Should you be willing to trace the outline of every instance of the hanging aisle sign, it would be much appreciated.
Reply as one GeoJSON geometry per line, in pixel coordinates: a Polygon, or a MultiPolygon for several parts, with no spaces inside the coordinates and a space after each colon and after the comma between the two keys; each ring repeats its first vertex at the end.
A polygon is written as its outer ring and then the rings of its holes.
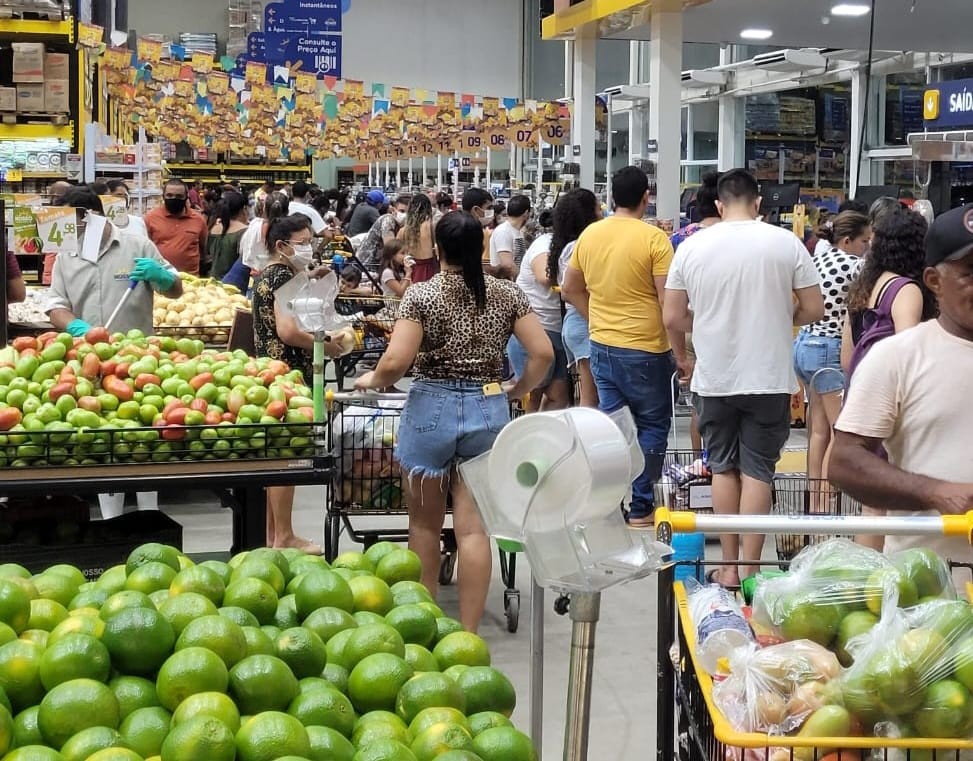
{"type": "Polygon", "coordinates": [[[927,90],[924,95],[923,111],[926,129],[947,129],[965,127],[973,127],[973,78],[941,83],[927,90]]]}
{"type": "Polygon", "coordinates": [[[325,33],[337,33],[342,31],[341,4],[340,0],[281,0],[266,5],[264,12],[264,31],[269,32],[298,32],[306,34],[325,33]]]}
{"type": "Polygon", "coordinates": [[[333,34],[309,35],[297,33],[265,32],[266,57],[265,62],[271,65],[290,67],[292,71],[312,72],[319,76],[341,77],[341,66],[342,36],[333,34]]]}

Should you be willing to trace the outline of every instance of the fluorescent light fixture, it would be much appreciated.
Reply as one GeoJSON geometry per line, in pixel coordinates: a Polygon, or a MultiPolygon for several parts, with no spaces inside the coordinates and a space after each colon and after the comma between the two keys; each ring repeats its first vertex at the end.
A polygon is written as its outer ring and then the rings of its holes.
{"type": "Polygon", "coordinates": [[[870,6],[862,3],[841,3],[832,7],[831,11],[831,15],[837,16],[854,17],[860,17],[866,15],[870,12],[870,6]]]}
{"type": "Polygon", "coordinates": [[[741,30],[740,37],[744,39],[757,40],[766,40],[773,36],[773,30],[757,28],[750,28],[741,30]]]}

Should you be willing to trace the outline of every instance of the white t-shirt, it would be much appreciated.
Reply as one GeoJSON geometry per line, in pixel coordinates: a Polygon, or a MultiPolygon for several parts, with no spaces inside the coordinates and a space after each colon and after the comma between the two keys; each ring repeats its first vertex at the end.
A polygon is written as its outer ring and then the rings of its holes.
{"type": "Polygon", "coordinates": [[[383,296],[387,296],[396,297],[397,295],[388,285],[389,282],[398,280],[394,272],[391,268],[386,268],[381,272],[380,281],[382,288],[383,296]]]}
{"type": "Polygon", "coordinates": [[[115,225],[129,233],[139,235],[146,237],[148,236],[146,225],[142,217],[127,212],[126,217],[127,223],[123,226],[117,224],[115,225]]]}
{"type": "Polygon", "coordinates": [[[687,291],[694,314],[693,339],[697,360],[691,388],[700,395],[713,397],[756,394],[790,394],[798,389],[792,359],[794,302],[793,291],[818,285],[819,275],[811,257],[802,243],[792,232],[757,221],[729,221],[701,230],[680,244],[669,272],[666,289],[687,291]]]}
{"type": "MultiPolygon", "coordinates": [[[[964,382],[944,382],[943,367],[953,379],[973,378],[973,344],[946,332],[935,319],[878,342],[868,353],[856,369],[836,428],[847,433],[883,440],[891,463],[905,471],[932,478],[963,483],[973,480],[973,462],[969,450],[970,431],[973,426],[973,415],[970,411],[968,385],[964,382]]],[[[917,536],[887,536],[885,546],[887,552],[913,547],[929,547],[945,557],[962,562],[973,562],[973,550],[964,538],[917,536]]],[[[936,515],[933,511],[890,511],[889,515],[936,515]]]]}
{"type": "Polygon", "coordinates": [[[546,260],[550,250],[553,235],[545,234],[538,237],[532,244],[524,256],[523,262],[516,280],[517,284],[527,296],[532,309],[537,315],[545,330],[560,333],[562,324],[560,298],[558,294],[549,287],[539,284],[533,272],[533,263],[539,256],[546,260]]]}
{"type": "Polygon", "coordinates": [[[526,244],[522,230],[518,229],[508,221],[501,224],[494,230],[490,239],[490,265],[497,268],[501,263],[500,252],[505,251],[512,252],[515,268],[519,268],[525,256],[526,244]]]}
{"type": "Polygon", "coordinates": [[[315,235],[319,235],[327,226],[320,214],[311,206],[307,204],[293,200],[291,200],[288,209],[290,215],[300,213],[310,218],[312,227],[315,235]]]}

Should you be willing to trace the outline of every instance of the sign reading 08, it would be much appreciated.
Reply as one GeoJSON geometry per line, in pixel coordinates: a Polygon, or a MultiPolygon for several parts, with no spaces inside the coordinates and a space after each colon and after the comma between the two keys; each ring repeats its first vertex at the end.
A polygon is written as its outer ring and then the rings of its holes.
{"type": "Polygon", "coordinates": [[[923,114],[926,128],[946,128],[973,127],[973,78],[942,83],[925,91],[923,101],[923,114]]]}

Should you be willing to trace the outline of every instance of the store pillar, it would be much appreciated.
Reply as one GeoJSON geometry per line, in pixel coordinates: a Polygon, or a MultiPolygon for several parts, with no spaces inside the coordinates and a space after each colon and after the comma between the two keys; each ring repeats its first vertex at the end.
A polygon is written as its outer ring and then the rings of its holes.
{"type": "MultiPolygon", "coordinates": [[[[719,99],[718,132],[718,171],[725,171],[746,166],[745,145],[746,124],[745,117],[745,99],[723,94],[719,99]]],[[[723,45],[720,52],[720,65],[724,66],[733,63],[733,46],[723,45]]]]}
{"type": "Polygon", "coordinates": [[[572,119],[572,128],[573,160],[581,165],[579,178],[581,187],[593,189],[595,180],[595,150],[596,138],[595,117],[597,24],[590,23],[577,29],[573,49],[574,70],[573,75],[573,87],[574,105],[572,119]]]}
{"type": "MultiPolygon", "coordinates": [[[[646,156],[647,137],[647,121],[646,104],[644,100],[634,100],[629,111],[629,142],[628,161],[629,165],[633,165],[637,159],[646,156]]],[[[647,43],[640,41],[632,41],[630,45],[629,62],[629,84],[634,86],[643,84],[648,80],[649,74],[646,63],[649,59],[649,47],[647,43]]]]}
{"type": "Polygon", "coordinates": [[[681,3],[664,1],[654,4],[651,20],[650,65],[650,140],[656,141],[655,152],[650,152],[650,157],[656,161],[658,189],[657,200],[657,218],[679,221],[679,210],[681,157],[681,110],[678,106],[681,102],[681,78],[683,34],[681,3]]]}

